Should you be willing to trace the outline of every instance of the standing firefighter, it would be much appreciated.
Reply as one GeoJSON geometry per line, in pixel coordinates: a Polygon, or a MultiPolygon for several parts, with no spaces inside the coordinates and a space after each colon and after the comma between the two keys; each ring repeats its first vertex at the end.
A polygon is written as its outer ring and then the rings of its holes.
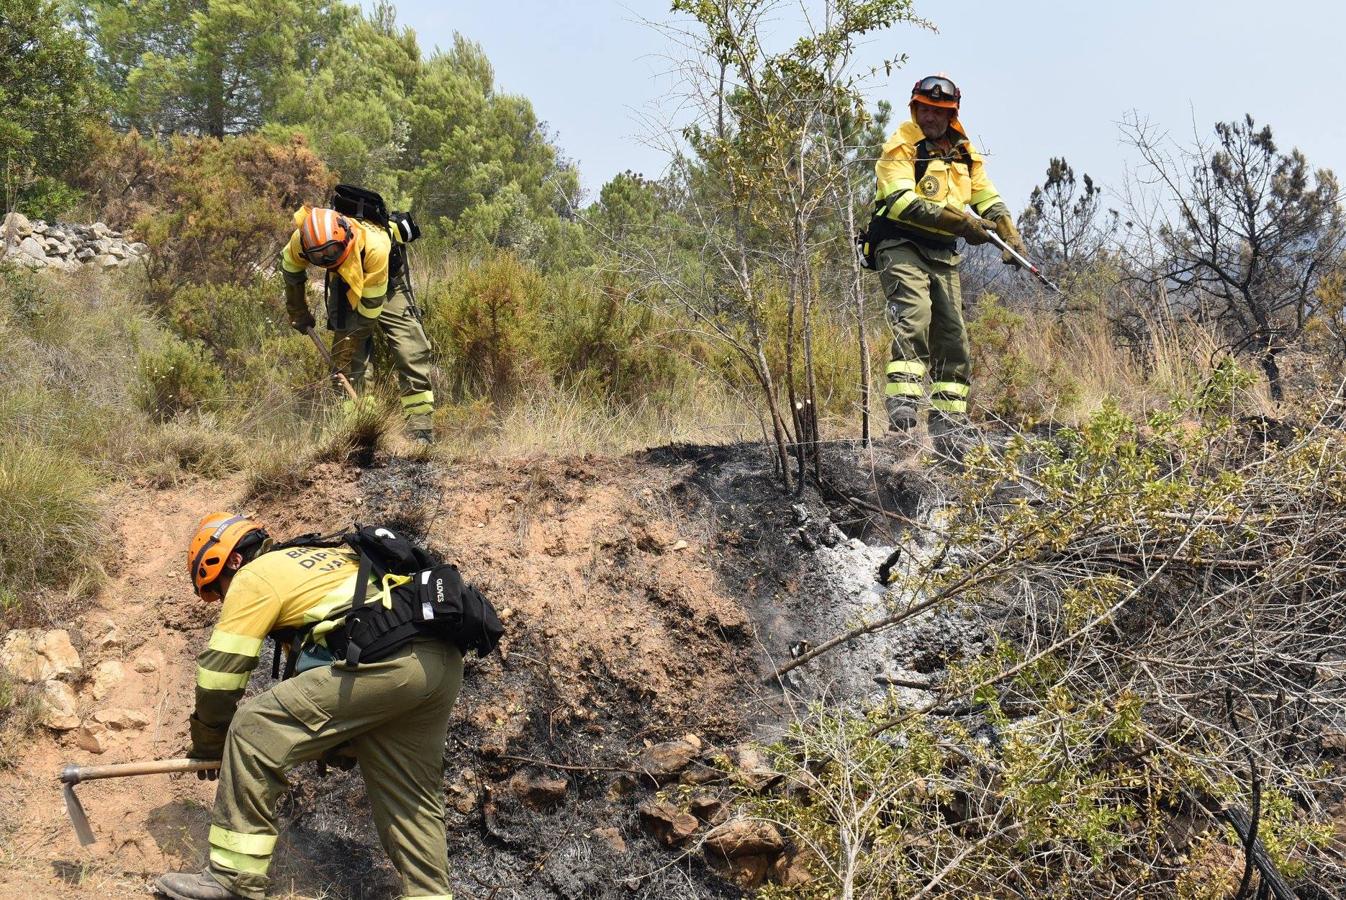
{"type": "Polygon", "coordinates": [[[962,311],[957,238],[976,244],[988,243],[987,227],[992,227],[1008,245],[1025,252],[1009,211],[986,174],[981,155],[974,149],[957,117],[961,92],[948,77],[938,75],[922,78],[913,87],[910,103],[911,119],[901,124],[885,144],[877,168],[876,214],[869,233],[887,302],[887,316],[893,332],[891,359],[886,370],[885,403],[891,431],[907,433],[915,426],[926,379],[930,380],[929,429],[939,451],[958,446],[966,428],[970,377],[970,352],[962,311]],[[969,205],[978,213],[974,216],[964,209],[969,205]]]}
{"type": "MultiPolygon", "coordinates": [[[[430,376],[432,351],[411,296],[399,223],[373,220],[340,213],[336,209],[302,207],[293,217],[297,227],[281,254],[287,310],[292,326],[303,333],[316,324],[306,300],[307,268],[310,264],[326,270],[327,327],[333,331],[332,364],[359,390],[372,352],[375,332],[383,332],[399,376],[402,408],[413,440],[432,443],[434,399],[430,376]]],[[[354,411],[356,401],[346,398],[347,413],[354,411]]]]}
{"type": "Polygon", "coordinates": [[[441,772],[448,720],[462,681],[463,652],[449,641],[420,633],[390,645],[384,653],[352,666],[340,634],[351,627],[351,606],[365,600],[354,588],[368,561],[345,547],[295,545],[273,550],[266,532],[254,522],[226,512],[204,517],[189,546],[188,559],[194,589],[203,600],[222,603],[219,620],[198,660],[195,710],[190,719],[191,757],[222,760],[209,837],[209,866],[202,874],[169,873],[157,880],[156,890],[178,900],[222,900],[264,897],[270,860],[277,838],[276,801],[287,787],[286,774],[302,761],[317,760],[346,744],[359,762],[380,840],[399,874],[404,898],[450,898],[441,772]],[[306,642],[294,675],[238,706],[267,635],[289,635],[318,623],[329,624],[344,612],[346,625],[327,631],[321,646],[306,642]]]}

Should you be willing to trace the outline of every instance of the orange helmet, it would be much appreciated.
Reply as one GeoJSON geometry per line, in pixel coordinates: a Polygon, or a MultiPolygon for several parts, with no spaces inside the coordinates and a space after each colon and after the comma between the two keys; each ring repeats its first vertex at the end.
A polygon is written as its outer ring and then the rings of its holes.
{"type": "Polygon", "coordinates": [[[350,222],[334,210],[326,208],[312,208],[308,213],[299,229],[301,254],[309,263],[327,269],[335,269],[344,262],[354,245],[354,229],[350,222]]]}
{"type": "Polygon", "coordinates": [[[925,77],[917,81],[912,89],[911,102],[958,111],[961,94],[958,88],[948,76],[941,73],[925,77]]]}
{"type": "Polygon", "coordinates": [[[198,596],[213,592],[208,589],[221,575],[226,561],[244,539],[253,532],[261,532],[265,537],[265,531],[257,524],[243,517],[226,512],[216,512],[207,515],[201,520],[189,545],[187,559],[194,590],[198,596]]]}

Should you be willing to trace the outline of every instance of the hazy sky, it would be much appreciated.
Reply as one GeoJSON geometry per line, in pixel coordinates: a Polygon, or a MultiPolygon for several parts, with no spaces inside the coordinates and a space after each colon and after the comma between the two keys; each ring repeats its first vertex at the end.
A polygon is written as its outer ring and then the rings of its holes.
{"type": "MultiPolygon", "coordinates": [[[[868,43],[860,55],[869,63],[903,51],[910,57],[904,69],[872,83],[870,96],[890,99],[903,115],[912,82],[922,74],[947,71],[964,91],[962,118],[977,145],[986,152],[991,176],[1016,212],[1042,177],[1050,156],[1065,156],[1074,168],[1109,186],[1116,186],[1136,155],[1121,144],[1116,123],[1133,109],[1179,139],[1191,139],[1194,122],[1205,137],[1214,122],[1248,114],[1273,127],[1280,147],[1298,146],[1315,166],[1331,168],[1346,179],[1346,54],[1340,39],[1346,28],[1344,0],[1116,0],[1068,3],[1033,0],[937,2],[917,0],[916,12],[938,26],[938,33],[903,25],[868,43]]],[[[676,116],[677,80],[669,74],[685,53],[642,21],[677,22],[664,1],[626,0],[481,2],[477,0],[401,0],[398,21],[415,28],[424,51],[450,46],[455,30],[481,44],[494,65],[499,88],[528,97],[566,155],[577,162],[590,200],[610,177],[626,168],[658,176],[668,159],[649,144],[650,125],[676,116]]],[[[785,3],[778,18],[780,35],[800,34],[795,4],[785,3]]]]}

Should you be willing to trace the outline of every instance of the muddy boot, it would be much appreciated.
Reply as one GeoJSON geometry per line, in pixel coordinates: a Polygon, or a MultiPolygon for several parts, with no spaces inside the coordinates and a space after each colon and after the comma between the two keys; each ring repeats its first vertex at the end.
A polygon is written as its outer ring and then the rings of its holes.
{"type": "Polygon", "coordinates": [[[956,462],[961,462],[968,451],[979,443],[979,433],[965,415],[954,415],[932,410],[928,419],[928,428],[935,455],[956,462]]]}
{"type": "Polygon", "coordinates": [[[155,891],[174,900],[246,900],[242,896],[227,889],[207,873],[175,873],[162,874],[156,881],[154,887],[155,891]]]}
{"type": "Polygon", "coordinates": [[[885,406],[889,424],[889,431],[900,434],[910,432],[915,426],[917,422],[917,414],[916,407],[909,398],[901,397],[885,397],[885,406]]]}

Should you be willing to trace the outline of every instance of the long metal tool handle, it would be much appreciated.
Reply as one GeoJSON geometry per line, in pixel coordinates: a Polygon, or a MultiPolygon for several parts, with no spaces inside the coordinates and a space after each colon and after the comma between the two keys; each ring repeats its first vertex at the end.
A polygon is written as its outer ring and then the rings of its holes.
{"type": "Polygon", "coordinates": [[[315,345],[331,372],[333,377],[343,388],[352,401],[359,401],[358,395],[345,375],[335,369],[331,355],[323,341],[311,325],[305,331],[315,345]]]}
{"type": "Polygon", "coordinates": [[[990,239],[997,247],[1011,255],[1015,260],[1041,283],[1063,298],[1067,297],[1058,286],[1045,277],[1039,268],[1024,256],[1013,249],[991,228],[985,228],[985,232],[990,239]]]}
{"type": "Polygon", "coordinates": [[[183,758],[92,766],[66,765],[58,776],[63,783],[73,785],[84,781],[107,778],[167,773],[187,773],[219,768],[222,763],[218,760],[211,760],[183,758]]]}

